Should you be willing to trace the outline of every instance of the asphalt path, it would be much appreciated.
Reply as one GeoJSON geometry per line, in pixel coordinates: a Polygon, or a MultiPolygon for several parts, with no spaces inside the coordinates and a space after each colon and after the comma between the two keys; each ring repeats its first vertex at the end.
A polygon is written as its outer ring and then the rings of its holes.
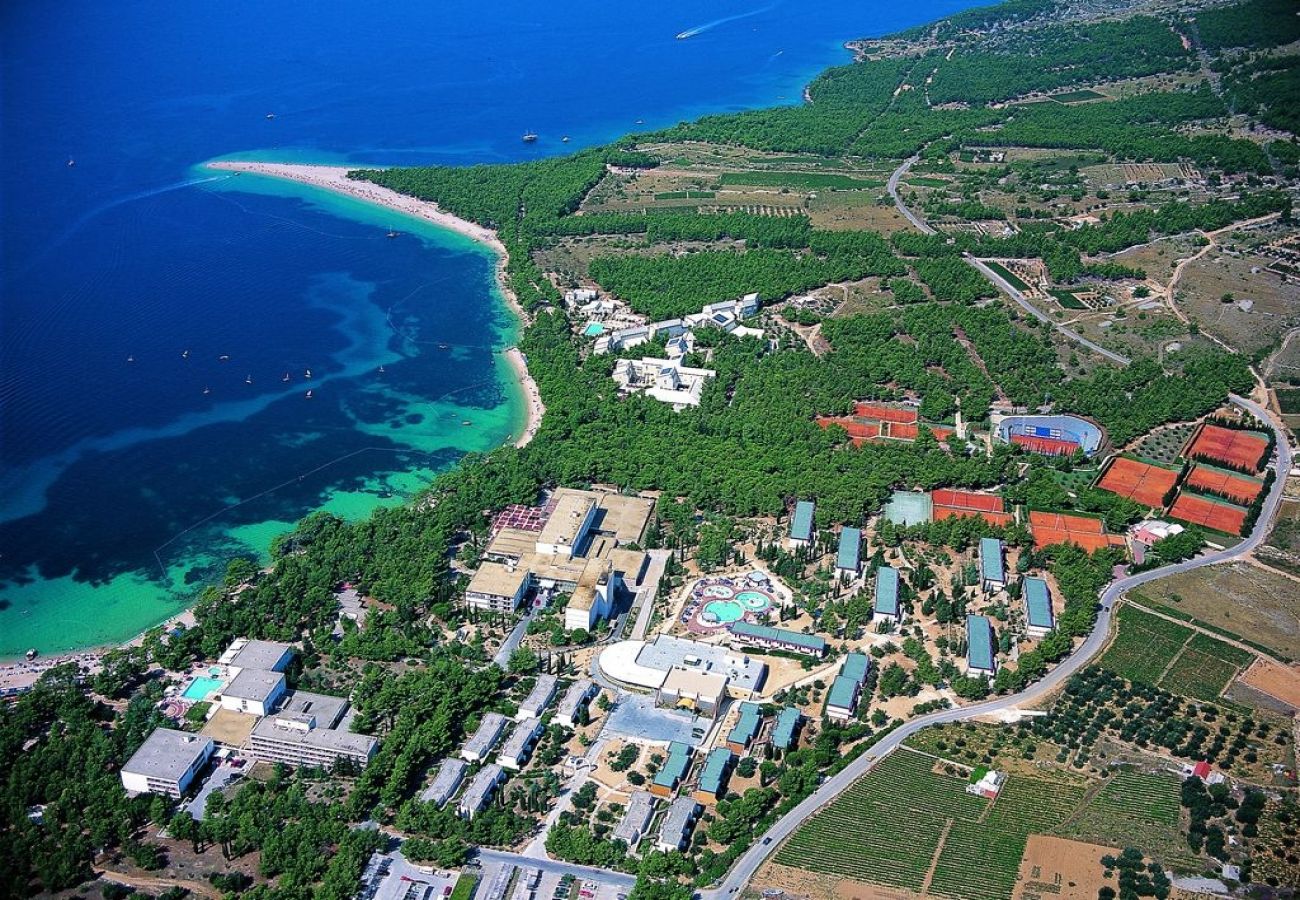
{"type": "Polygon", "coordinates": [[[900,180],[906,173],[919,159],[919,154],[906,160],[891,174],[887,182],[887,190],[899,212],[915,227],[923,233],[933,235],[937,232],[904,204],[898,194],[898,185],[900,180]]]}
{"type": "Polygon", "coordinates": [[[1006,294],[1024,310],[1037,319],[1051,325],[1065,337],[1124,367],[1130,364],[1130,359],[1105,348],[1067,327],[1056,322],[1026,299],[1022,293],[980,260],[967,255],[965,260],[988,279],[1001,291],[1006,294]]]}

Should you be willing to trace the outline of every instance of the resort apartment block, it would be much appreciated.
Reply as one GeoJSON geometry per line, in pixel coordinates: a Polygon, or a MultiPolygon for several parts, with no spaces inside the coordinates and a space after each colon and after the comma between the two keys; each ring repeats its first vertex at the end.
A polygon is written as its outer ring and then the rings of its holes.
{"type": "Polygon", "coordinates": [[[598,335],[593,346],[593,353],[603,354],[630,349],[663,336],[673,339],[685,337],[693,338],[693,328],[711,327],[740,336],[762,337],[763,330],[743,326],[741,322],[757,313],[761,305],[760,294],[752,293],[737,299],[705,305],[700,312],[680,318],[666,320],[620,329],[598,335]]]}
{"type": "Polygon", "coordinates": [[[131,797],[143,793],[156,793],[178,798],[187,791],[195,778],[211,757],[215,748],[214,742],[209,738],[168,728],[156,728],[120,770],[120,778],[124,788],[131,797]]]}
{"type": "Polygon", "coordinates": [[[511,506],[496,515],[483,563],[468,584],[464,599],[471,608],[502,612],[515,611],[531,589],[571,594],[565,612],[565,628],[590,630],[612,612],[618,591],[639,581],[645,566],[646,554],[626,547],[641,540],[654,506],[650,499],[607,492],[559,488],[540,507],[511,506]]]}
{"type": "Polygon", "coordinates": [[[621,358],[616,364],[612,376],[622,393],[644,393],[651,398],[670,405],[678,411],[686,407],[699,405],[705,384],[717,375],[714,370],[684,366],[680,358],[666,359],[651,357],[644,357],[638,360],[621,358]]]}
{"type": "Polygon", "coordinates": [[[331,768],[343,759],[359,768],[363,768],[373,756],[378,746],[377,738],[352,732],[341,724],[350,705],[346,699],[300,691],[289,693],[283,706],[276,712],[261,719],[252,730],[250,747],[251,755],[262,760],[296,766],[304,765],[331,768]]]}

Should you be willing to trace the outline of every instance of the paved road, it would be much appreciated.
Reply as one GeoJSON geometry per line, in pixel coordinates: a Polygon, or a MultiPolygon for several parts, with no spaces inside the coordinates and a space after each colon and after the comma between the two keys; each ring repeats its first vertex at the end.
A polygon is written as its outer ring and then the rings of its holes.
{"type": "Polygon", "coordinates": [[[1034,702],[1054,690],[1092,659],[1104,644],[1108,634],[1113,603],[1124,593],[1142,584],[1174,574],[1235,559],[1252,551],[1264,540],[1283,497],[1286,475],[1292,464],[1292,453],[1284,430],[1278,427],[1263,408],[1248,399],[1232,395],[1231,403],[1249,411],[1273,430],[1276,437],[1276,478],[1251,534],[1236,546],[1170,566],[1133,575],[1112,583],[1101,595],[1101,606],[1094,629],[1080,646],[1044,678],[1020,693],[969,706],[940,711],[911,721],[898,728],[847,766],[780,820],[741,857],[718,888],[699,892],[700,900],[724,900],[740,891],[772,852],[803,823],[865,774],[883,757],[897,748],[909,737],[926,726],[965,720],[1034,702]]]}
{"type": "Polygon", "coordinates": [[[938,233],[903,203],[898,194],[898,184],[903,175],[919,160],[919,156],[913,156],[901,164],[890,176],[887,182],[887,190],[899,212],[915,227],[923,233],[932,235],[938,233]]]}
{"type": "Polygon", "coordinates": [[[562,875],[571,875],[580,879],[588,879],[613,886],[623,891],[629,891],[636,881],[634,876],[609,870],[579,865],[556,860],[530,857],[515,853],[484,848],[480,848],[472,853],[482,862],[514,865],[539,869],[546,873],[562,875]]]}
{"type": "Polygon", "coordinates": [[[648,550],[648,559],[646,571],[639,590],[641,606],[630,639],[643,640],[650,624],[660,582],[665,572],[667,562],[671,555],[671,550],[648,550]]]}
{"type": "Polygon", "coordinates": [[[1107,349],[1086,338],[1073,330],[1056,322],[1026,299],[1022,293],[981,261],[973,257],[966,256],[966,261],[988,279],[1001,291],[1006,294],[1023,309],[1037,319],[1051,325],[1065,337],[1082,345],[1102,356],[1125,367],[1131,363],[1130,359],[1107,349]]]}

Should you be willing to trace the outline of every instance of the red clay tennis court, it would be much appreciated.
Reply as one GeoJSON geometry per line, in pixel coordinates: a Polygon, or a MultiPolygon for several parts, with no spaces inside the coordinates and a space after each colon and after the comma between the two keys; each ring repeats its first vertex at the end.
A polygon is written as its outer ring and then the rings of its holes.
{"type": "Polygon", "coordinates": [[[1258,471],[1263,464],[1269,443],[1268,436],[1258,432],[1237,430],[1209,424],[1205,424],[1186,454],[1190,457],[1222,462],[1234,467],[1258,471]]]}
{"type": "Polygon", "coordinates": [[[993,525],[1001,527],[1011,524],[1014,520],[1012,514],[1005,512],[1004,498],[996,495],[952,489],[937,489],[931,492],[932,518],[937,521],[949,518],[978,516],[993,525]]]}
{"type": "Polygon", "coordinates": [[[1124,546],[1124,538],[1105,534],[1104,523],[1099,519],[1060,513],[1030,511],[1029,516],[1030,528],[1035,540],[1035,546],[1039,549],[1056,544],[1072,543],[1090,552],[1109,546],[1124,546]]]}
{"type": "Polygon", "coordinates": [[[876,403],[864,402],[857,402],[854,409],[854,416],[878,421],[905,424],[916,424],[920,416],[915,408],[899,408],[876,403]]]}
{"type": "Polygon", "coordinates": [[[1049,456],[1070,456],[1081,447],[1078,443],[1066,440],[1019,434],[1014,434],[1009,438],[1013,444],[1023,447],[1032,452],[1049,456]]]}
{"type": "Polygon", "coordinates": [[[1189,487],[1212,492],[1247,506],[1253,502],[1263,490],[1264,482],[1237,473],[1202,464],[1196,464],[1192,469],[1185,483],[1189,487]]]}
{"type": "Polygon", "coordinates": [[[1156,465],[1120,455],[1112,461],[1098,484],[1100,488],[1133,500],[1138,503],[1153,508],[1163,507],[1166,494],[1177,482],[1179,472],[1156,465]]]}
{"type": "Polygon", "coordinates": [[[1170,515],[1181,520],[1206,527],[1223,533],[1241,535],[1247,513],[1246,509],[1218,500],[1182,491],[1170,511],[1170,515]]]}

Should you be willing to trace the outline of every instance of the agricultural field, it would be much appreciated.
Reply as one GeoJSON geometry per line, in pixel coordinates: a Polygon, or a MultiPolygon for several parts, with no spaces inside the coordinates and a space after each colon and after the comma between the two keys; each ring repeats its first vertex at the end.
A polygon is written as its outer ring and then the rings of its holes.
{"type": "Polygon", "coordinates": [[[1196,427],[1196,423],[1182,423],[1159,429],[1141,437],[1131,446],[1132,452],[1143,457],[1165,465],[1172,465],[1178,458],[1182,449],[1196,427]]]}
{"type": "Polygon", "coordinates": [[[1191,629],[1146,613],[1127,604],[1120,606],[1116,614],[1117,633],[1096,664],[1130,680],[1156,685],[1167,668],[1174,660],[1193,633],[1191,629]]]}
{"type": "Polygon", "coordinates": [[[985,263],[988,268],[1008,282],[1014,288],[1021,291],[1027,291],[1031,289],[1030,286],[1019,277],[1004,266],[996,262],[989,261],[985,263]]]}
{"type": "Polygon", "coordinates": [[[797,832],[777,853],[776,864],[841,875],[860,881],[973,900],[1000,900],[1012,894],[1028,834],[1059,826],[1083,796],[1083,785],[1018,775],[1009,780],[1000,797],[993,802],[965,793],[966,778],[959,768],[955,776],[935,771],[936,759],[906,750],[889,755],[869,774],[797,832]]]}
{"type": "Polygon", "coordinates": [[[1116,774],[1085,802],[1061,831],[1064,836],[1087,842],[1118,847],[1136,846],[1168,867],[1181,871],[1199,871],[1201,865],[1189,851],[1180,826],[1179,780],[1175,775],[1122,771],[1116,774]]]}
{"type": "Polygon", "coordinates": [[[830,230],[874,230],[887,236],[893,232],[909,230],[911,226],[898,211],[883,190],[879,192],[853,191],[822,192],[807,201],[806,212],[814,228],[830,230]]]}
{"type": "Polygon", "coordinates": [[[1292,795],[1279,801],[1270,801],[1259,824],[1259,837],[1253,848],[1253,876],[1255,880],[1269,884],[1284,885],[1300,885],[1300,852],[1296,849],[1300,840],[1300,806],[1292,795]]]}
{"type": "Polygon", "coordinates": [[[782,171],[750,171],[748,172],[725,172],[719,178],[719,183],[724,186],[734,186],[739,185],[765,187],[790,188],[801,190],[864,190],[884,187],[884,181],[863,178],[835,173],[813,173],[782,171]]]}
{"type": "Polygon", "coordinates": [[[1253,654],[1198,633],[1191,640],[1161,680],[1159,686],[1173,693],[1205,701],[1216,701],[1234,678],[1255,659],[1253,654]]]}
{"type": "Polygon", "coordinates": [[[1062,289],[1054,289],[1049,292],[1065,310],[1085,310],[1089,308],[1084,302],[1079,299],[1074,292],[1062,289]]]}
{"type": "Polygon", "coordinates": [[[1244,562],[1234,562],[1172,575],[1144,585],[1135,599],[1161,611],[1233,637],[1285,659],[1300,659],[1300,612],[1295,603],[1297,583],[1285,575],[1244,562]]]}
{"type": "Polygon", "coordinates": [[[1089,89],[1080,89],[1051,95],[1050,99],[1064,104],[1102,99],[1109,99],[1105,94],[1089,89]]]}

